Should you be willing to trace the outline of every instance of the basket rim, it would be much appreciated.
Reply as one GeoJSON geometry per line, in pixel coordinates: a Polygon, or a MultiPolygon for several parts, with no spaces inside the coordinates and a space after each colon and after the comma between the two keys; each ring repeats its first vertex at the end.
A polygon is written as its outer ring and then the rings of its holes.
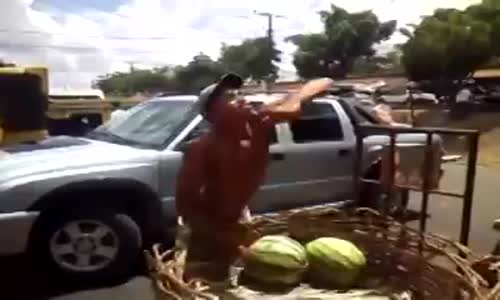
{"type": "MultiPolygon", "coordinates": [[[[440,234],[430,233],[424,233],[399,222],[393,218],[382,214],[369,208],[358,208],[346,210],[340,210],[334,207],[323,207],[319,209],[312,209],[290,210],[272,214],[255,216],[252,222],[247,225],[253,229],[260,230],[260,234],[267,235],[265,229],[273,228],[277,231],[285,232],[292,221],[296,218],[324,219],[348,221],[358,224],[364,224],[374,230],[380,229],[382,225],[404,232],[408,237],[423,244],[425,249],[439,253],[453,263],[457,269],[451,270],[441,267],[440,268],[456,278],[457,282],[462,282],[473,297],[473,299],[485,300],[495,299],[496,295],[500,295],[500,284],[494,288],[485,292],[481,288],[488,283],[472,267],[474,263],[483,262],[489,259],[493,262],[499,262],[500,258],[488,256],[482,257],[476,254],[469,248],[440,234]],[[454,249],[455,253],[447,253],[448,249],[454,249]],[[467,257],[461,257],[458,253],[464,253],[467,257]]],[[[177,268],[182,268],[183,262],[178,259],[184,249],[172,249],[170,255],[166,255],[153,247],[153,253],[146,251],[147,258],[150,263],[150,270],[153,278],[158,278],[160,273],[177,268]]],[[[189,282],[184,282],[182,276],[175,279],[185,285],[180,289],[189,295],[194,295],[193,291],[185,292],[194,288],[194,281],[199,285],[196,293],[205,293],[201,299],[217,299],[206,293],[207,284],[202,280],[196,279],[189,282]]],[[[161,280],[173,280],[172,278],[166,279],[164,275],[161,280]]],[[[410,252],[411,255],[418,255],[418,252],[410,252]]],[[[436,268],[434,264],[427,262],[431,267],[436,268]]],[[[173,284],[165,284],[171,287],[173,284]]]]}

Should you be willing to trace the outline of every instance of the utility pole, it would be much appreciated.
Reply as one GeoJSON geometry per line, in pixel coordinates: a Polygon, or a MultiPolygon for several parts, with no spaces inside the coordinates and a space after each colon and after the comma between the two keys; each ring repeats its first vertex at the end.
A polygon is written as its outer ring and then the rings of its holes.
{"type": "Polygon", "coordinates": [[[273,47],[273,20],[275,17],[278,18],[284,18],[284,16],[283,15],[279,15],[266,12],[262,12],[254,11],[255,14],[261,16],[266,17],[268,21],[267,37],[270,57],[269,55],[269,68],[270,66],[267,82],[269,84],[273,82],[275,78],[272,78],[271,69],[272,63],[273,63],[272,59],[273,47]]]}
{"type": "Polygon", "coordinates": [[[129,66],[129,72],[132,73],[135,71],[135,62],[133,61],[126,61],[126,62],[129,66]]]}

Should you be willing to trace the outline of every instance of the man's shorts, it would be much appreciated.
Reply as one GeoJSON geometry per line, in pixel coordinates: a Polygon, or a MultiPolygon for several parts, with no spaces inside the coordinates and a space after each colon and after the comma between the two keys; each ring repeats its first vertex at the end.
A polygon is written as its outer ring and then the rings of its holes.
{"type": "Polygon", "coordinates": [[[251,219],[250,211],[246,208],[242,215],[240,222],[222,227],[218,232],[212,234],[194,228],[183,222],[182,218],[178,218],[176,241],[176,248],[187,250],[187,264],[191,266],[205,266],[205,269],[218,269],[215,273],[219,273],[224,276],[225,271],[229,271],[229,267],[239,258],[239,245],[247,246],[259,236],[250,229],[248,224],[251,219]]]}
{"type": "MultiPolygon", "coordinates": [[[[195,236],[197,239],[206,240],[208,244],[212,244],[216,240],[218,235],[228,235],[232,236],[237,235],[244,235],[247,233],[245,229],[247,224],[251,223],[252,217],[249,208],[245,207],[243,211],[239,222],[234,224],[234,226],[226,226],[215,236],[206,237],[206,235],[193,228],[183,221],[182,217],[179,217],[177,221],[176,240],[176,244],[177,248],[182,249],[186,249],[189,247],[189,243],[198,243],[196,240],[192,241],[195,236]]],[[[246,239],[242,236],[243,240],[246,239]]]]}

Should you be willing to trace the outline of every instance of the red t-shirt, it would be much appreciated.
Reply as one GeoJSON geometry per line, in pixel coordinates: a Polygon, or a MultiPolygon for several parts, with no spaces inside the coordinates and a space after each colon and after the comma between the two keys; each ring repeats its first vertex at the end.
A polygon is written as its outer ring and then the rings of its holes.
{"type": "Polygon", "coordinates": [[[202,137],[194,143],[185,158],[184,166],[179,174],[177,194],[177,207],[178,213],[185,218],[188,223],[194,218],[208,222],[227,223],[237,222],[244,207],[248,205],[251,199],[265,178],[268,160],[269,132],[273,124],[265,115],[257,112],[248,106],[239,106],[227,105],[223,107],[213,131],[202,137]]]}

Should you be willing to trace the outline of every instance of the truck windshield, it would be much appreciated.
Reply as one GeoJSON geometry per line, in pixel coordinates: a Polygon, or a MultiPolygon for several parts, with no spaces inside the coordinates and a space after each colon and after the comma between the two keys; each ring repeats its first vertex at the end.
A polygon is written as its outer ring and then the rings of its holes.
{"type": "Polygon", "coordinates": [[[171,99],[163,101],[148,101],[142,104],[136,106],[123,113],[123,116],[118,117],[109,121],[88,134],[89,138],[144,148],[158,148],[164,145],[177,131],[182,126],[196,115],[192,110],[192,102],[188,101],[171,99]]]}

